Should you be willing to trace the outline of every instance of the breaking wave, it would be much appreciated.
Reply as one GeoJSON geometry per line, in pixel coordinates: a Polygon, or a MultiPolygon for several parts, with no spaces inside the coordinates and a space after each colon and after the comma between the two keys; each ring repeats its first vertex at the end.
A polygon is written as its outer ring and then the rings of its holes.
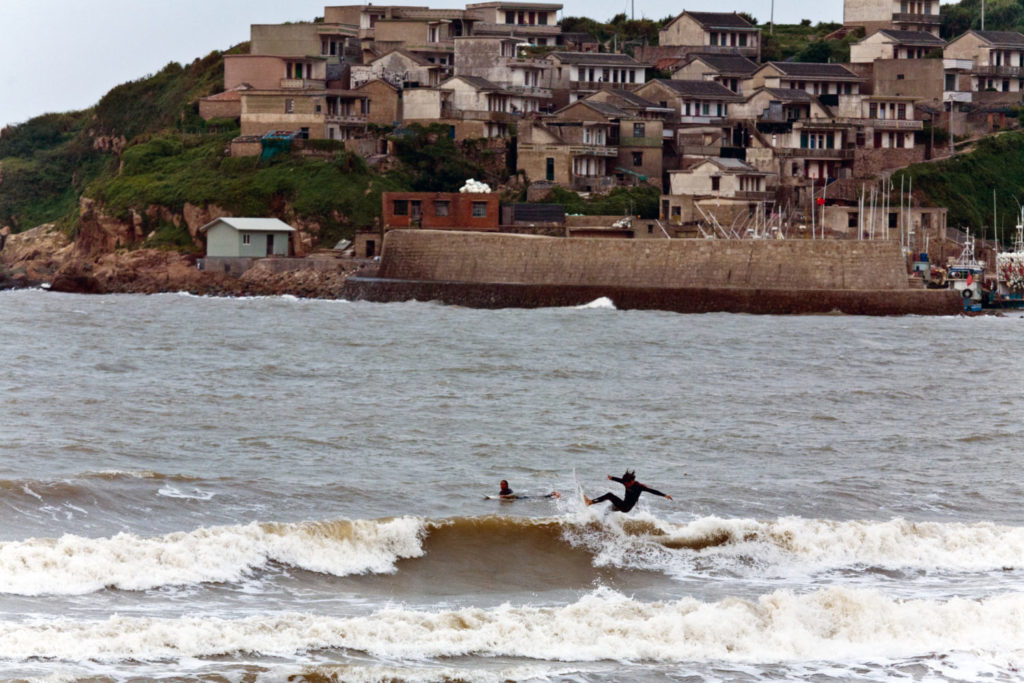
{"type": "Polygon", "coordinates": [[[332,576],[394,573],[445,578],[450,586],[484,588],[491,584],[532,588],[577,587],[605,577],[607,571],[656,571],[673,577],[698,573],[717,576],[764,577],[879,568],[892,571],[987,572],[1024,568],[1024,528],[989,524],[915,522],[899,519],[880,522],[816,520],[790,517],[770,520],[704,518],[685,523],[666,522],[643,512],[632,517],[588,511],[537,519],[494,515],[433,520],[416,517],[217,526],[148,537],[125,533],[100,539],[73,535],[0,543],[0,593],[25,595],[80,594],[106,589],[145,590],[166,586],[238,581],[275,563],[332,576]]]}
{"type": "Polygon", "coordinates": [[[413,658],[473,656],[530,658],[551,661],[689,662],[712,661],[763,663],[816,660],[873,662],[946,653],[966,653],[1010,672],[1024,665],[1024,594],[1012,593],[981,600],[897,600],[867,589],[832,588],[801,594],[778,590],[754,600],[727,598],[711,603],[689,598],[668,602],[642,602],[607,589],[597,589],[571,604],[554,607],[511,606],[430,611],[390,608],[356,618],[293,613],[253,616],[233,620],[211,617],[150,618],[118,616],[96,621],[58,619],[0,623],[0,656],[11,661],[32,658],[105,661],[150,661],[176,658],[245,655],[288,656],[313,650],[344,649],[385,658],[413,658]]]}

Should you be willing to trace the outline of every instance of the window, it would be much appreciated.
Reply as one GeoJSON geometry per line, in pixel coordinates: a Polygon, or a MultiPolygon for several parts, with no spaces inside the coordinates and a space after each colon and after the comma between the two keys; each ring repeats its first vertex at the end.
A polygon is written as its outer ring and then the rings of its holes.
{"type": "Polygon", "coordinates": [[[739,35],[739,46],[742,47],[746,47],[747,45],[747,36],[744,32],[739,35]]]}
{"type": "Polygon", "coordinates": [[[720,177],[715,176],[711,178],[711,191],[720,191],[720,177]]]}
{"type": "Polygon", "coordinates": [[[897,80],[904,80],[905,77],[904,74],[897,74],[897,80]]]}
{"type": "Polygon", "coordinates": [[[393,200],[393,214],[397,216],[405,216],[409,214],[408,204],[408,200],[393,200]]]}
{"type": "Polygon", "coordinates": [[[483,217],[487,216],[487,202],[474,201],[472,204],[472,215],[474,218],[483,217]]]}
{"type": "Polygon", "coordinates": [[[848,227],[853,228],[858,227],[859,217],[857,212],[848,212],[848,227]]]}
{"type": "Polygon", "coordinates": [[[362,115],[370,115],[371,101],[368,99],[360,100],[360,110],[362,115]]]}
{"type": "Polygon", "coordinates": [[[645,123],[633,123],[633,137],[636,137],[640,138],[645,137],[645,123]]]}
{"type": "Polygon", "coordinates": [[[434,216],[448,216],[450,203],[449,201],[434,201],[434,216]]]}
{"type": "Polygon", "coordinates": [[[869,118],[874,119],[878,119],[878,106],[876,102],[870,102],[869,105],[869,118]]]}
{"type": "Polygon", "coordinates": [[[505,11],[505,24],[515,24],[515,12],[511,11],[505,11]]]}
{"type": "Polygon", "coordinates": [[[285,101],[285,113],[289,114],[294,113],[294,99],[288,97],[285,101]]]}
{"type": "Polygon", "coordinates": [[[643,165],[643,152],[632,152],[632,162],[634,167],[638,167],[643,165]]]}
{"type": "Polygon", "coordinates": [[[550,181],[554,181],[555,177],[554,162],[554,158],[546,158],[546,180],[550,181]]]}
{"type": "Polygon", "coordinates": [[[901,103],[897,105],[897,119],[902,120],[906,120],[906,104],[901,103]]]}
{"type": "Polygon", "coordinates": [[[243,233],[242,236],[242,241],[243,245],[247,245],[251,244],[251,235],[248,233],[243,233]]]}
{"type": "Polygon", "coordinates": [[[548,16],[547,12],[538,12],[538,25],[548,25],[548,16]]]}

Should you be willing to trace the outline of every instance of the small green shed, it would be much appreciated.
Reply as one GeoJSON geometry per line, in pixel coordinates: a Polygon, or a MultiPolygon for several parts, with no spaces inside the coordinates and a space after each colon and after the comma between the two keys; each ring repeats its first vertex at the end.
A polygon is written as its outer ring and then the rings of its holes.
{"type": "Polygon", "coordinates": [[[222,217],[214,220],[200,228],[200,232],[206,233],[206,254],[208,258],[225,257],[260,258],[270,256],[288,256],[290,252],[290,235],[296,230],[277,218],[222,217]]]}

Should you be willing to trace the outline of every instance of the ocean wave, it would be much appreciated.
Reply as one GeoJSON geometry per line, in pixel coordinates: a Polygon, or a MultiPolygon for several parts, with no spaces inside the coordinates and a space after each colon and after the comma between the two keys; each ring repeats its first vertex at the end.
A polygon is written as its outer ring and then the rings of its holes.
{"type": "Polygon", "coordinates": [[[806,661],[870,662],[964,652],[1010,671],[1024,667],[1024,593],[1005,594],[982,600],[898,600],[871,589],[830,588],[802,594],[779,590],[751,601],[732,597],[711,603],[689,598],[668,602],[642,602],[607,589],[596,590],[567,605],[549,607],[501,605],[497,607],[426,611],[395,607],[357,618],[285,613],[233,619],[193,616],[166,618],[114,616],[96,622],[63,618],[0,623],[0,657],[7,660],[44,659],[136,662],[236,655],[289,656],[310,651],[345,649],[383,658],[410,659],[469,656],[519,657],[550,661],[686,662],[703,661],[766,663],[806,661]]]}
{"type": "Polygon", "coordinates": [[[81,594],[112,588],[127,590],[145,590],[163,586],[236,581],[272,561],[304,569],[336,575],[394,572],[397,559],[422,556],[421,538],[425,530],[423,520],[409,517],[384,520],[331,521],[296,523],[251,523],[247,525],[202,528],[189,532],[180,532],[149,538],[123,532],[109,538],[88,538],[69,534],[56,539],[37,539],[0,543],[0,593],[24,595],[81,594]]]}
{"type": "MultiPolygon", "coordinates": [[[[520,587],[528,589],[574,588],[615,576],[615,572],[652,571],[671,576],[700,575],[747,578],[811,575],[840,571],[881,573],[922,572],[989,572],[1024,568],[1024,528],[979,524],[916,522],[899,519],[881,522],[816,520],[790,517],[767,521],[708,517],[685,523],[667,522],[642,511],[628,516],[586,508],[559,517],[529,518],[494,515],[433,520],[416,517],[288,523],[265,523],[201,528],[149,538],[127,533],[105,538],[73,536],[0,543],[0,593],[28,595],[87,593],[105,589],[146,590],[163,586],[237,581],[274,563],[334,576],[395,573],[439,581],[438,589],[459,590],[520,587]]],[[[189,493],[165,484],[162,495],[205,496],[199,489],[189,493]]]]}
{"type": "Polygon", "coordinates": [[[613,301],[608,297],[600,297],[588,303],[573,307],[578,310],[590,309],[594,309],[617,310],[613,301]]]}

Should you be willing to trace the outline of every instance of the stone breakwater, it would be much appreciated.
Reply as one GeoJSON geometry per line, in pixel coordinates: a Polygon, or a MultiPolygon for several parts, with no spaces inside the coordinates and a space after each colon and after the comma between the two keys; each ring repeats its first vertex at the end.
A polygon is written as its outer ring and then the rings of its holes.
{"type": "Polygon", "coordinates": [[[419,230],[388,232],[379,271],[375,277],[351,277],[345,285],[344,298],[384,301],[416,299],[479,307],[525,307],[578,305],[606,296],[618,307],[668,310],[682,312],[733,312],[791,314],[839,312],[866,315],[953,315],[962,311],[962,303],[953,291],[910,289],[901,251],[897,243],[861,241],[665,240],[564,239],[532,236],[419,230]]]}

